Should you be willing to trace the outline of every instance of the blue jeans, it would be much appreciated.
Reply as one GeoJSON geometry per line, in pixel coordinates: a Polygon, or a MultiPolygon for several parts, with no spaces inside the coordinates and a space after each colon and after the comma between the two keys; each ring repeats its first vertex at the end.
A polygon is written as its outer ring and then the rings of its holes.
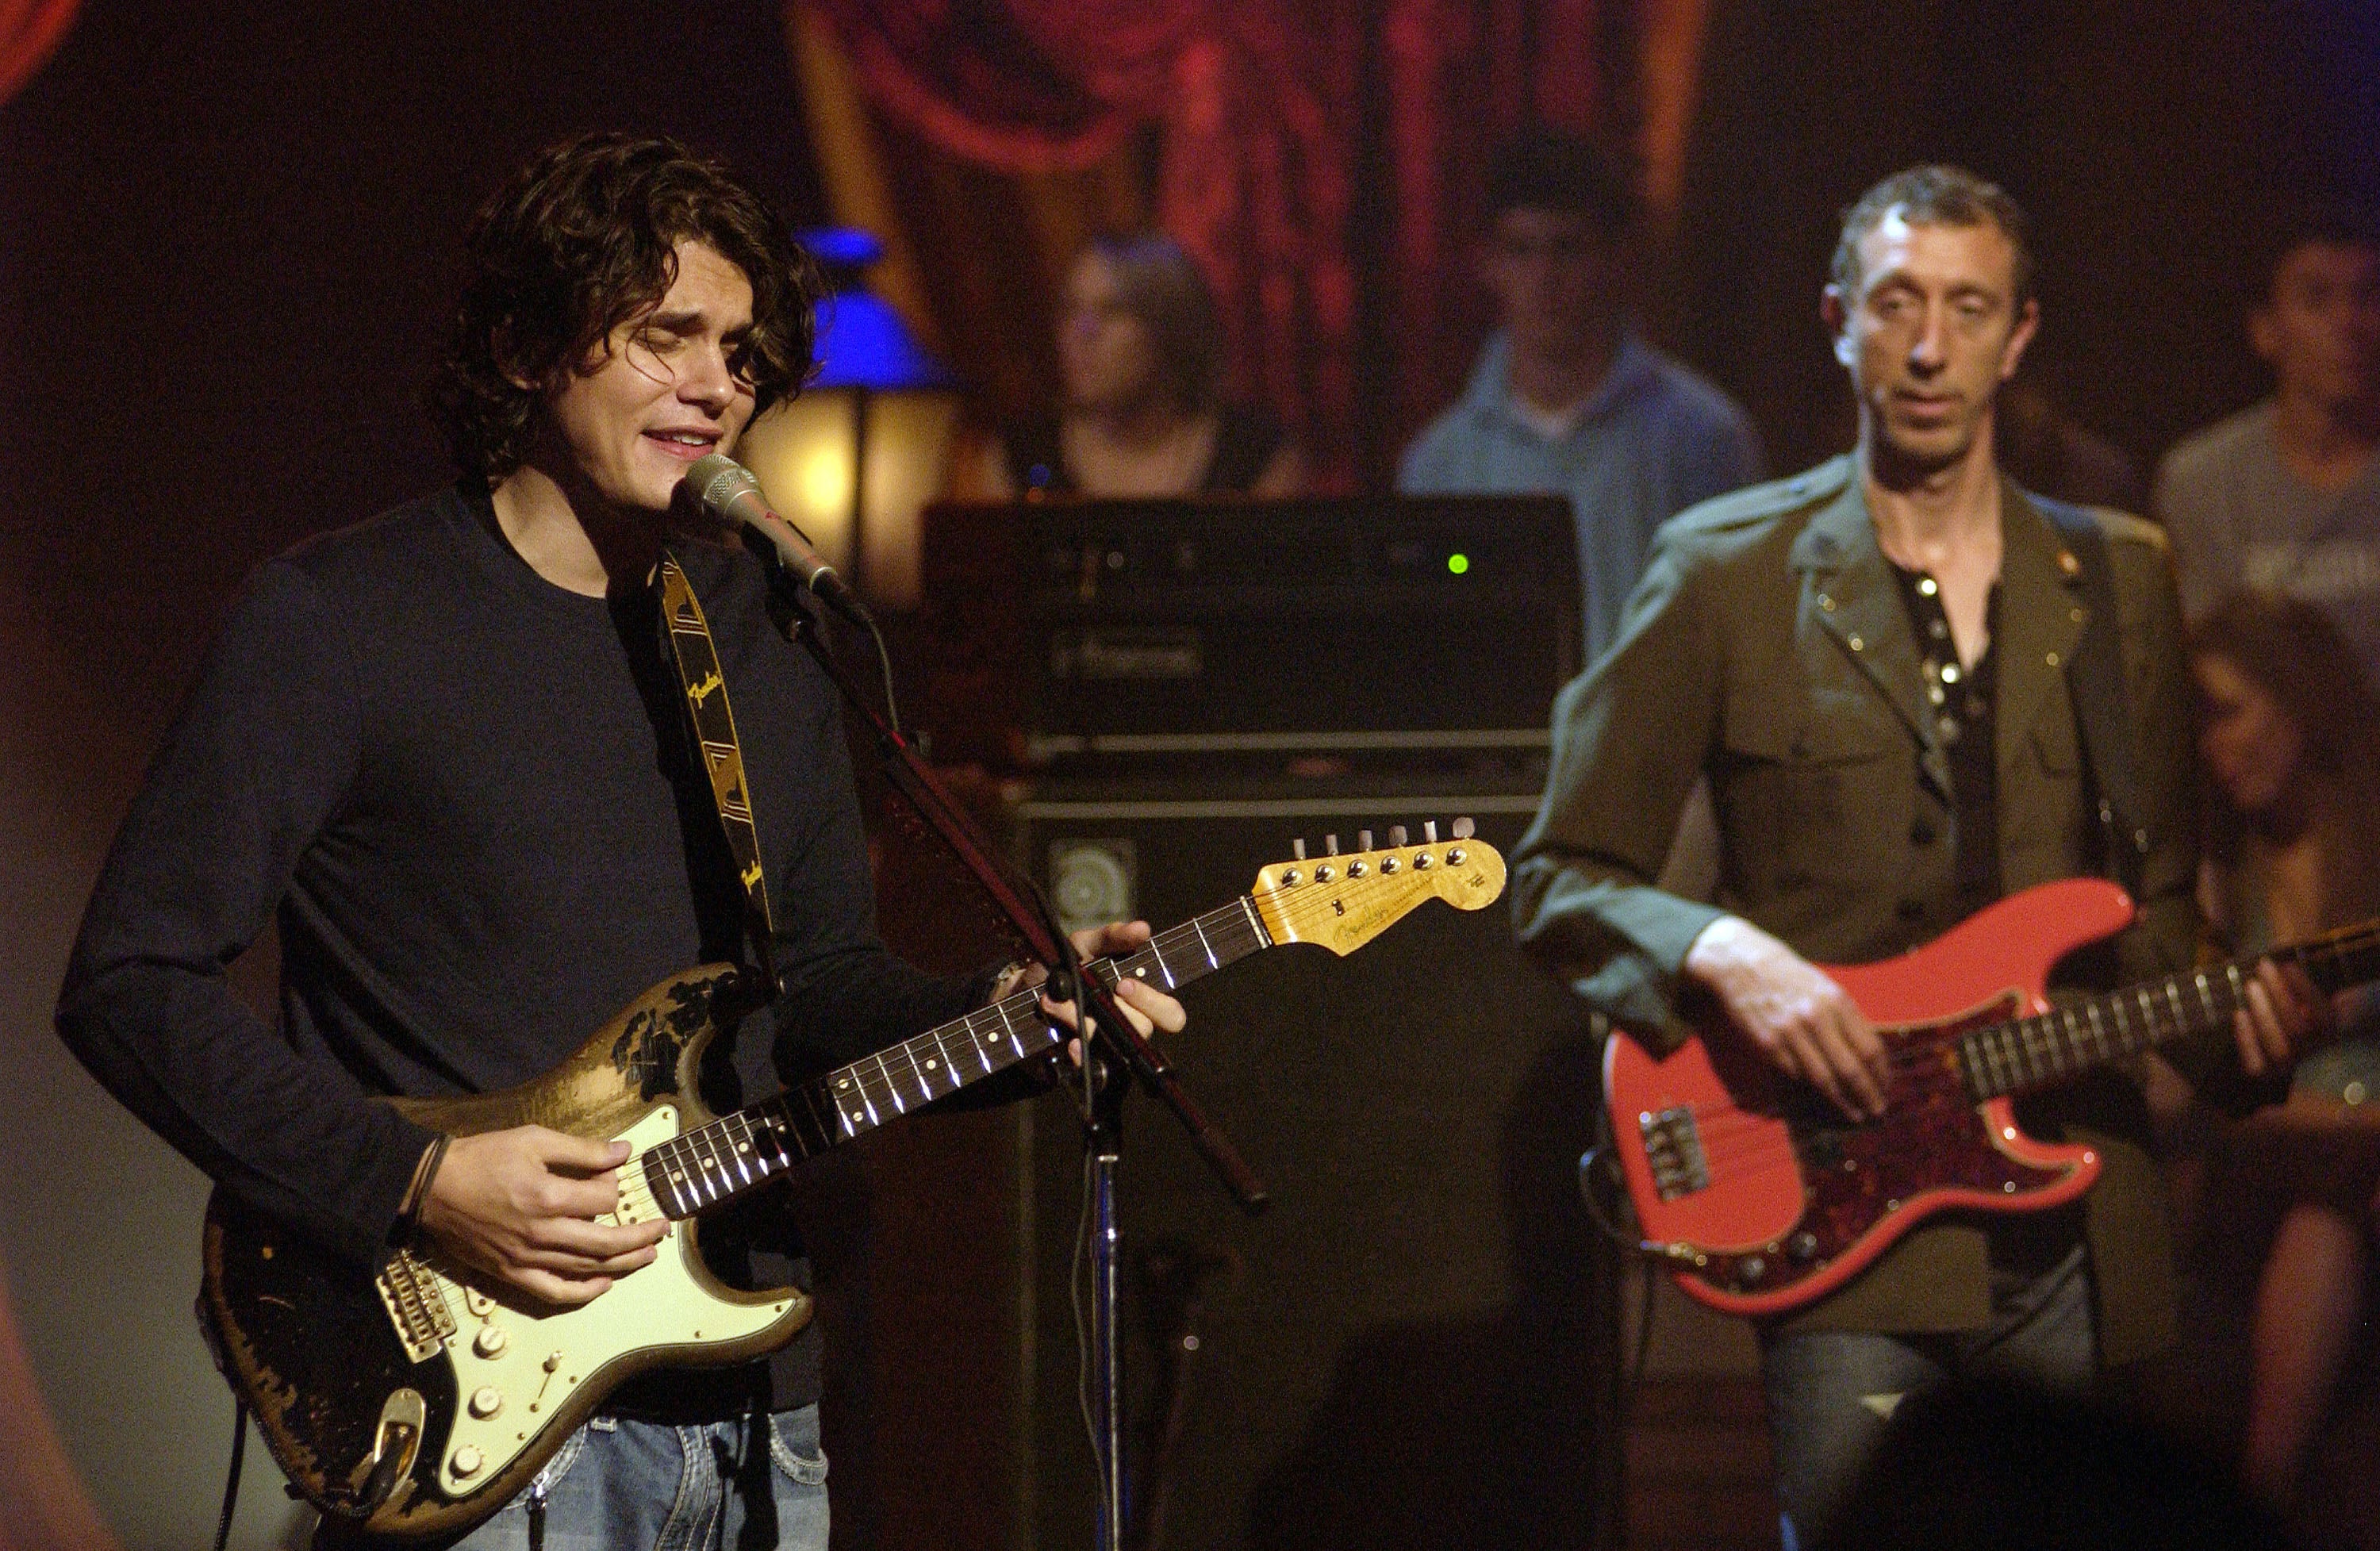
{"type": "Polygon", "coordinates": [[[2097,1379],[2096,1350],[2087,1256],[2080,1246],[2051,1270],[2029,1281],[1995,1289],[1992,1323],[1979,1330],[1937,1335],[1814,1331],[1767,1337],[1763,1343],[1763,1370],[1785,1551],[1799,1551],[1822,1538],[1826,1518],[1838,1507],[1876,1448],[1894,1411],[1903,1400],[1955,1379],[2014,1382],[2059,1393],[2083,1395],[2097,1379]]]}
{"type": "Polygon", "coordinates": [[[455,1545],[455,1551],[824,1551],[828,1543],[827,1465],[820,1446],[818,1407],[811,1407],[697,1426],[677,1426],[599,1416],[572,1435],[524,1491],[455,1545]]]}

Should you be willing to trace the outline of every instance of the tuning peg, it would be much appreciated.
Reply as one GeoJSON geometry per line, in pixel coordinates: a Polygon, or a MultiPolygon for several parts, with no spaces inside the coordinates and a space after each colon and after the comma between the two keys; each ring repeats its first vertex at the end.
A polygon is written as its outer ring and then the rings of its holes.
{"type": "Polygon", "coordinates": [[[1407,845],[1407,830],[1403,825],[1395,825],[1390,827],[1389,833],[1390,848],[1402,848],[1407,845]]]}
{"type": "Polygon", "coordinates": [[[1458,817],[1452,822],[1451,830],[1452,837],[1457,840],[1466,840],[1473,837],[1475,832],[1475,826],[1469,817],[1458,817]]]}
{"type": "Polygon", "coordinates": [[[1373,842],[1372,831],[1367,829],[1359,830],[1358,838],[1358,851],[1367,852],[1373,849],[1373,842]]]}
{"type": "Polygon", "coordinates": [[[1424,827],[1425,843],[1435,844],[1439,840],[1437,821],[1434,819],[1425,820],[1424,827]]]}
{"type": "Polygon", "coordinates": [[[1334,856],[1339,854],[1339,848],[1338,838],[1335,832],[1326,834],[1326,854],[1334,856]]]}
{"type": "Polygon", "coordinates": [[[1293,856],[1297,860],[1304,861],[1306,857],[1305,842],[1302,836],[1293,840],[1293,856]]]}

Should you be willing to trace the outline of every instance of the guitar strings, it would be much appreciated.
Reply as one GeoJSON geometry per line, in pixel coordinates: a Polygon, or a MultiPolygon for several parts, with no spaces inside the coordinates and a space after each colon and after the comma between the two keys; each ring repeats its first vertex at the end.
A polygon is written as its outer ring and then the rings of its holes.
{"type": "MultiPolygon", "coordinates": [[[[800,1118],[792,1104],[798,1092],[823,1140],[829,1143],[882,1122],[884,1109],[904,1114],[910,1100],[929,1101],[1039,1052],[1027,1049],[1021,1058],[1009,1048],[1038,1036],[1053,1047],[1060,1036],[1038,1013],[1038,988],[977,1010],[826,1075],[853,1082],[869,1119],[858,1126],[830,1098],[832,1123],[818,1111],[820,1079],[785,1091],[761,1105],[781,1104],[790,1123],[800,1118]],[[987,1028],[1007,1036],[988,1043],[1002,1059],[964,1078],[952,1049],[953,1036],[965,1033],[968,1050],[984,1061],[987,1028]],[[1014,1012],[1026,1007],[1037,1012],[1020,1027],[1014,1012]],[[941,1078],[929,1077],[920,1057],[938,1064],[941,1078]],[[906,1078],[895,1072],[903,1062],[910,1069],[906,1078]]],[[[1099,962],[1120,966],[1145,955],[1178,987],[1166,960],[1192,951],[1208,962],[1201,974],[1219,966],[1214,943],[1233,949],[1250,938],[1268,918],[1252,908],[1255,903],[1269,904],[1294,935],[1283,940],[1303,940],[1305,929],[1332,919],[1344,884],[1307,884],[1260,891],[1168,929],[1127,954],[1099,962]]],[[[683,1144],[675,1149],[699,1178],[696,1194],[718,1181],[733,1192],[759,1180],[735,1181],[728,1172],[747,1161],[759,1168],[762,1180],[802,1160],[786,1145],[776,1121],[753,1126],[749,1109],[724,1116],[655,1145],[683,1144]],[[770,1150],[754,1154],[748,1145],[763,1136],[770,1150]],[[740,1145],[735,1136],[737,1126],[746,1133],[740,1145]]],[[[664,1211],[643,1179],[643,1170],[624,1167],[622,1198],[633,1210],[664,1211]]],[[[1403,880],[1407,891],[1435,893],[1434,880],[1415,872],[1403,880]]],[[[627,1161],[640,1163],[645,1152],[627,1161]]]]}
{"type": "MultiPolygon", "coordinates": [[[[1038,992],[1027,991],[969,1013],[843,1069],[857,1085],[870,1110],[891,1103],[898,1111],[910,1096],[935,1097],[934,1080],[917,1068],[918,1057],[938,1048],[943,1072],[957,1075],[949,1048],[953,1035],[964,1029],[971,1048],[979,1046],[984,1025],[999,1024],[1013,1037],[1026,1035],[1007,1013],[1011,1008],[1038,1007],[1038,992]],[[894,1074],[895,1061],[906,1061],[913,1069],[915,1081],[894,1074]]],[[[1193,949],[1202,957],[1212,958],[1206,929],[1229,927],[1237,938],[1253,929],[1238,901],[1162,932],[1127,955],[1100,962],[1119,963],[1148,954],[1171,976],[1164,962],[1193,949]]],[[[1278,903],[1280,916],[1295,931],[1331,919],[1336,885],[1306,884],[1258,891],[1247,898],[1278,903]]],[[[1410,874],[1407,881],[1423,892],[1434,891],[1423,874],[1410,874]]],[[[1028,1024],[1034,1031],[1047,1035],[1049,1026],[1037,1015],[1028,1024]]],[[[953,1081],[952,1090],[965,1084],[953,1081]]]]}

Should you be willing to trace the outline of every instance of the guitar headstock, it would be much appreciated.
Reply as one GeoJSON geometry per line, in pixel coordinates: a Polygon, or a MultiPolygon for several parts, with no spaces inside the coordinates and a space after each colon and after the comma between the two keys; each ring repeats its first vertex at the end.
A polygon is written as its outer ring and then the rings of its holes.
{"type": "Polygon", "coordinates": [[[1506,878],[1505,862],[1495,848],[1475,838],[1469,819],[1456,819],[1449,841],[1438,841],[1435,821],[1427,825],[1424,843],[1408,846],[1402,827],[1391,829],[1390,848],[1372,849],[1369,830],[1361,832],[1358,850],[1341,855],[1331,836],[1328,854],[1307,858],[1301,841],[1295,859],[1262,868],[1251,891],[1251,901],[1274,943],[1314,942],[1343,955],[1365,944],[1424,902],[1436,897],[1463,911],[1482,909],[1500,896],[1506,878]]]}

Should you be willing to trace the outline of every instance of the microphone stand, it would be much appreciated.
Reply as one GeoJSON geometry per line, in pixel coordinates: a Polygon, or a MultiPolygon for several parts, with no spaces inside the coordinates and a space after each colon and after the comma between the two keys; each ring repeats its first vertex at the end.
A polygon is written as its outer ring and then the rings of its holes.
{"type": "Polygon", "coordinates": [[[1212,1171],[1243,1210],[1254,1216],[1270,1202],[1260,1180],[1188,1096],[1161,1053],[1135,1031],[1107,988],[1087,975],[1038,889],[1013,885],[986,838],[898,731],[868,699],[824,643],[818,621],[799,594],[804,590],[766,541],[748,544],[795,615],[793,632],[873,733],[883,771],[892,785],[976,878],[1035,958],[1050,970],[1049,993],[1078,1009],[1083,1042],[1084,1122],[1093,1229],[1092,1392],[1100,1498],[1095,1545],[1099,1551],[1123,1551],[1127,1520],[1119,1305],[1121,1234],[1116,1208],[1116,1174],[1122,1153],[1122,1109],[1127,1076],[1136,1078],[1172,1111],[1212,1171]]]}

